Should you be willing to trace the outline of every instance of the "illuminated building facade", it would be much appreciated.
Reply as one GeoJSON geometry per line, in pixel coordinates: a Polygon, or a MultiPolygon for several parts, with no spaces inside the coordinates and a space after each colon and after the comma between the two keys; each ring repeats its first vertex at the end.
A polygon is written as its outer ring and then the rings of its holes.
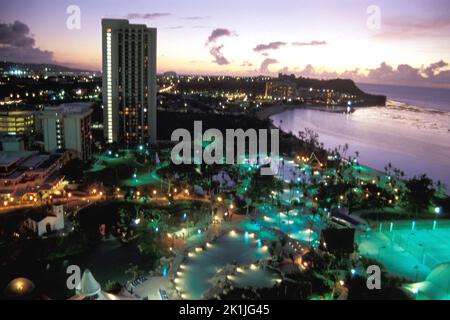
{"type": "Polygon", "coordinates": [[[71,104],[65,104],[57,106],[49,106],[44,108],[40,115],[44,140],[44,144],[46,152],[54,152],[65,149],[76,152],[77,157],[81,159],[86,160],[90,158],[92,151],[91,116],[93,112],[90,103],[75,103],[71,104]]]}
{"type": "Polygon", "coordinates": [[[35,125],[35,114],[31,111],[19,111],[8,111],[0,112],[0,136],[22,136],[29,135],[34,133],[35,125]]]}
{"type": "Polygon", "coordinates": [[[116,142],[124,146],[132,146],[156,142],[156,128],[157,124],[156,113],[156,97],[157,93],[156,82],[156,66],[157,30],[140,24],[130,24],[127,20],[109,19],[102,19],[103,39],[103,90],[104,136],[108,143],[116,142]]]}

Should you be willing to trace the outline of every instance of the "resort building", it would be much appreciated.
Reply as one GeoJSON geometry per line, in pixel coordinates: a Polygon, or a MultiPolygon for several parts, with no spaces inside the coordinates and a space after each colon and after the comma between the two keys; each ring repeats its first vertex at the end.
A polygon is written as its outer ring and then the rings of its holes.
{"type": "Polygon", "coordinates": [[[45,152],[55,152],[61,150],[70,150],[75,152],[78,158],[85,160],[90,158],[92,151],[91,116],[93,111],[90,103],[75,103],[71,104],[65,104],[57,106],[48,106],[40,113],[40,117],[44,139],[45,152]]]}
{"type": "Polygon", "coordinates": [[[270,97],[275,100],[279,99],[283,100],[295,98],[298,96],[297,91],[297,86],[295,82],[288,80],[277,80],[273,81],[266,82],[265,97],[270,97]]]}
{"type": "Polygon", "coordinates": [[[0,111],[0,136],[23,136],[33,134],[35,130],[35,115],[33,111],[14,110],[16,111],[0,111]]]}
{"type": "Polygon", "coordinates": [[[0,155],[0,194],[7,203],[11,199],[29,201],[34,201],[38,196],[42,196],[46,193],[50,193],[59,188],[62,182],[63,178],[59,173],[59,169],[73,157],[69,152],[49,154],[40,154],[37,152],[26,152],[15,153],[2,152],[0,155]]]}
{"type": "Polygon", "coordinates": [[[140,24],[131,24],[126,20],[102,19],[103,45],[103,87],[104,129],[105,140],[109,143],[117,142],[125,147],[156,142],[157,111],[156,100],[157,93],[156,74],[157,30],[140,24]]]}

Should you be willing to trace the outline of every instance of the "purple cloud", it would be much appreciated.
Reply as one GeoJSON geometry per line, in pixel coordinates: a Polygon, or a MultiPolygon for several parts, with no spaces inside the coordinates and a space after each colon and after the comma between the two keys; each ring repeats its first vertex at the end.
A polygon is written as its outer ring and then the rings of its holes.
{"type": "Polygon", "coordinates": [[[53,52],[39,49],[35,47],[35,39],[31,36],[29,27],[25,24],[19,21],[16,21],[12,24],[0,23],[0,60],[15,62],[42,63],[53,63],[53,52]]]}
{"type": "Polygon", "coordinates": [[[171,15],[171,13],[143,13],[145,14],[137,13],[130,13],[132,14],[128,14],[127,17],[129,19],[138,19],[153,20],[162,17],[171,15]]]}
{"type": "Polygon", "coordinates": [[[422,86],[435,87],[450,88],[450,70],[448,70],[449,64],[442,60],[419,68],[413,67],[407,64],[399,64],[396,68],[384,62],[379,65],[379,67],[371,69],[359,69],[347,70],[341,73],[316,69],[312,65],[308,65],[302,70],[296,73],[296,75],[305,77],[326,79],[341,78],[348,78],[358,82],[380,84],[390,84],[416,86],[422,86]]]}
{"type": "Polygon", "coordinates": [[[210,54],[214,57],[214,61],[213,62],[219,65],[228,65],[230,62],[226,59],[221,51],[222,50],[224,46],[222,45],[220,46],[214,46],[211,48],[210,49],[210,54]]]}
{"type": "Polygon", "coordinates": [[[439,61],[431,64],[427,67],[424,70],[424,74],[428,77],[433,77],[445,71],[444,69],[448,67],[449,65],[449,64],[442,60],[439,61]]]}
{"type": "Polygon", "coordinates": [[[208,38],[206,45],[207,43],[207,45],[211,43],[216,42],[219,38],[229,36],[237,36],[237,34],[235,32],[228,29],[222,28],[216,28],[218,29],[214,29],[211,34],[208,38]]]}
{"type": "Polygon", "coordinates": [[[29,27],[25,24],[19,21],[15,21],[13,24],[0,23],[0,44],[12,46],[17,47],[32,47],[35,43],[35,39],[29,35],[30,31],[29,27]]]}
{"type": "Polygon", "coordinates": [[[286,45],[286,43],[284,42],[278,41],[276,42],[272,42],[268,44],[260,44],[256,46],[253,50],[256,52],[260,52],[270,50],[276,50],[286,45]]]}
{"type": "Polygon", "coordinates": [[[226,65],[230,64],[229,60],[223,55],[222,50],[225,47],[222,45],[215,45],[216,41],[220,38],[224,37],[237,36],[235,32],[228,29],[222,28],[218,28],[213,30],[211,34],[208,38],[206,43],[206,47],[211,45],[209,52],[214,58],[213,62],[219,65],[226,65]]]}
{"type": "Polygon", "coordinates": [[[185,17],[181,17],[180,19],[185,20],[190,20],[194,21],[198,20],[202,20],[212,18],[209,16],[189,16],[185,17]]]}
{"type": "Polygon", "coordinates": [[[270,73],[270,70],[267,68],[272,64],[277,64],[278,62],[278,60],[270,58],[266,58],[261,64],[259,71],[261,74],[265,74],[270,73]]]}
{"type": "Polygon", "coordinates": [[[293,42],[292,45],[295,46],[314,46],[325,45],[328,43],[325,41],[320,41],[312,40],[314,41],[306,42],[293,42]]]}

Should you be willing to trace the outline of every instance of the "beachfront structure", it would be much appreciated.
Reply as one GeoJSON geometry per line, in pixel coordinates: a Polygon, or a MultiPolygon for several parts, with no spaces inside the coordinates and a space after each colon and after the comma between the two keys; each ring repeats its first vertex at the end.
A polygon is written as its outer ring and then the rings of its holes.
{"type": "Polygon", "coordinates": [[[50,152],[54,152],[65,149],[74,151],[78,158],[85,160],[90,158],[92,151],[91,116],[93,111],[90,103],[73,103],[71,104],[65,104],[57,106],[48,106],[40,113],[40,117],[44,139],[45,151],[50,152]]]}
{"type": "Polygon", "coordinates": [[[268,81],[266,84],[265,93],[265,97],[270,97],[275,100],[280,99],[284,100],[290,98],[290,99],[298,97],[297,90],[297,85],[295,82],[288,80],[278,80],[274,81],[268,81]]]}
{"type": "Polygon", "coordinates": [[[104,136],[108,143],[118,142],[119,144],[127,147],[156,142],[156,129],[157,123],[156,114],[157,110],[156,101],[157,90],[156,77],[157,30],[140,24],[130,24],[127,20],[111,19],[102,19],[103,45],[103,84],[104,136]]]}

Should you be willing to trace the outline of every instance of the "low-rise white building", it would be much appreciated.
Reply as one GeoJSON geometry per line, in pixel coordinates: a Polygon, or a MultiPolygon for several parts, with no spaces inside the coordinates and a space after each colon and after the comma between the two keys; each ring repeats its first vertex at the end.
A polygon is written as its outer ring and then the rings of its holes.
{"type": "Polygon", "coordinates": [[[64,209],[62,205],[57,206],[53,206],[52,213],[46,216],[39,220],[34,220],[36,219],[29,218],[24,222],[23,226],[27,229],[32,230],[40,236],[47,234],[54,231],[58,231],[64,229],[64,209]]]}

